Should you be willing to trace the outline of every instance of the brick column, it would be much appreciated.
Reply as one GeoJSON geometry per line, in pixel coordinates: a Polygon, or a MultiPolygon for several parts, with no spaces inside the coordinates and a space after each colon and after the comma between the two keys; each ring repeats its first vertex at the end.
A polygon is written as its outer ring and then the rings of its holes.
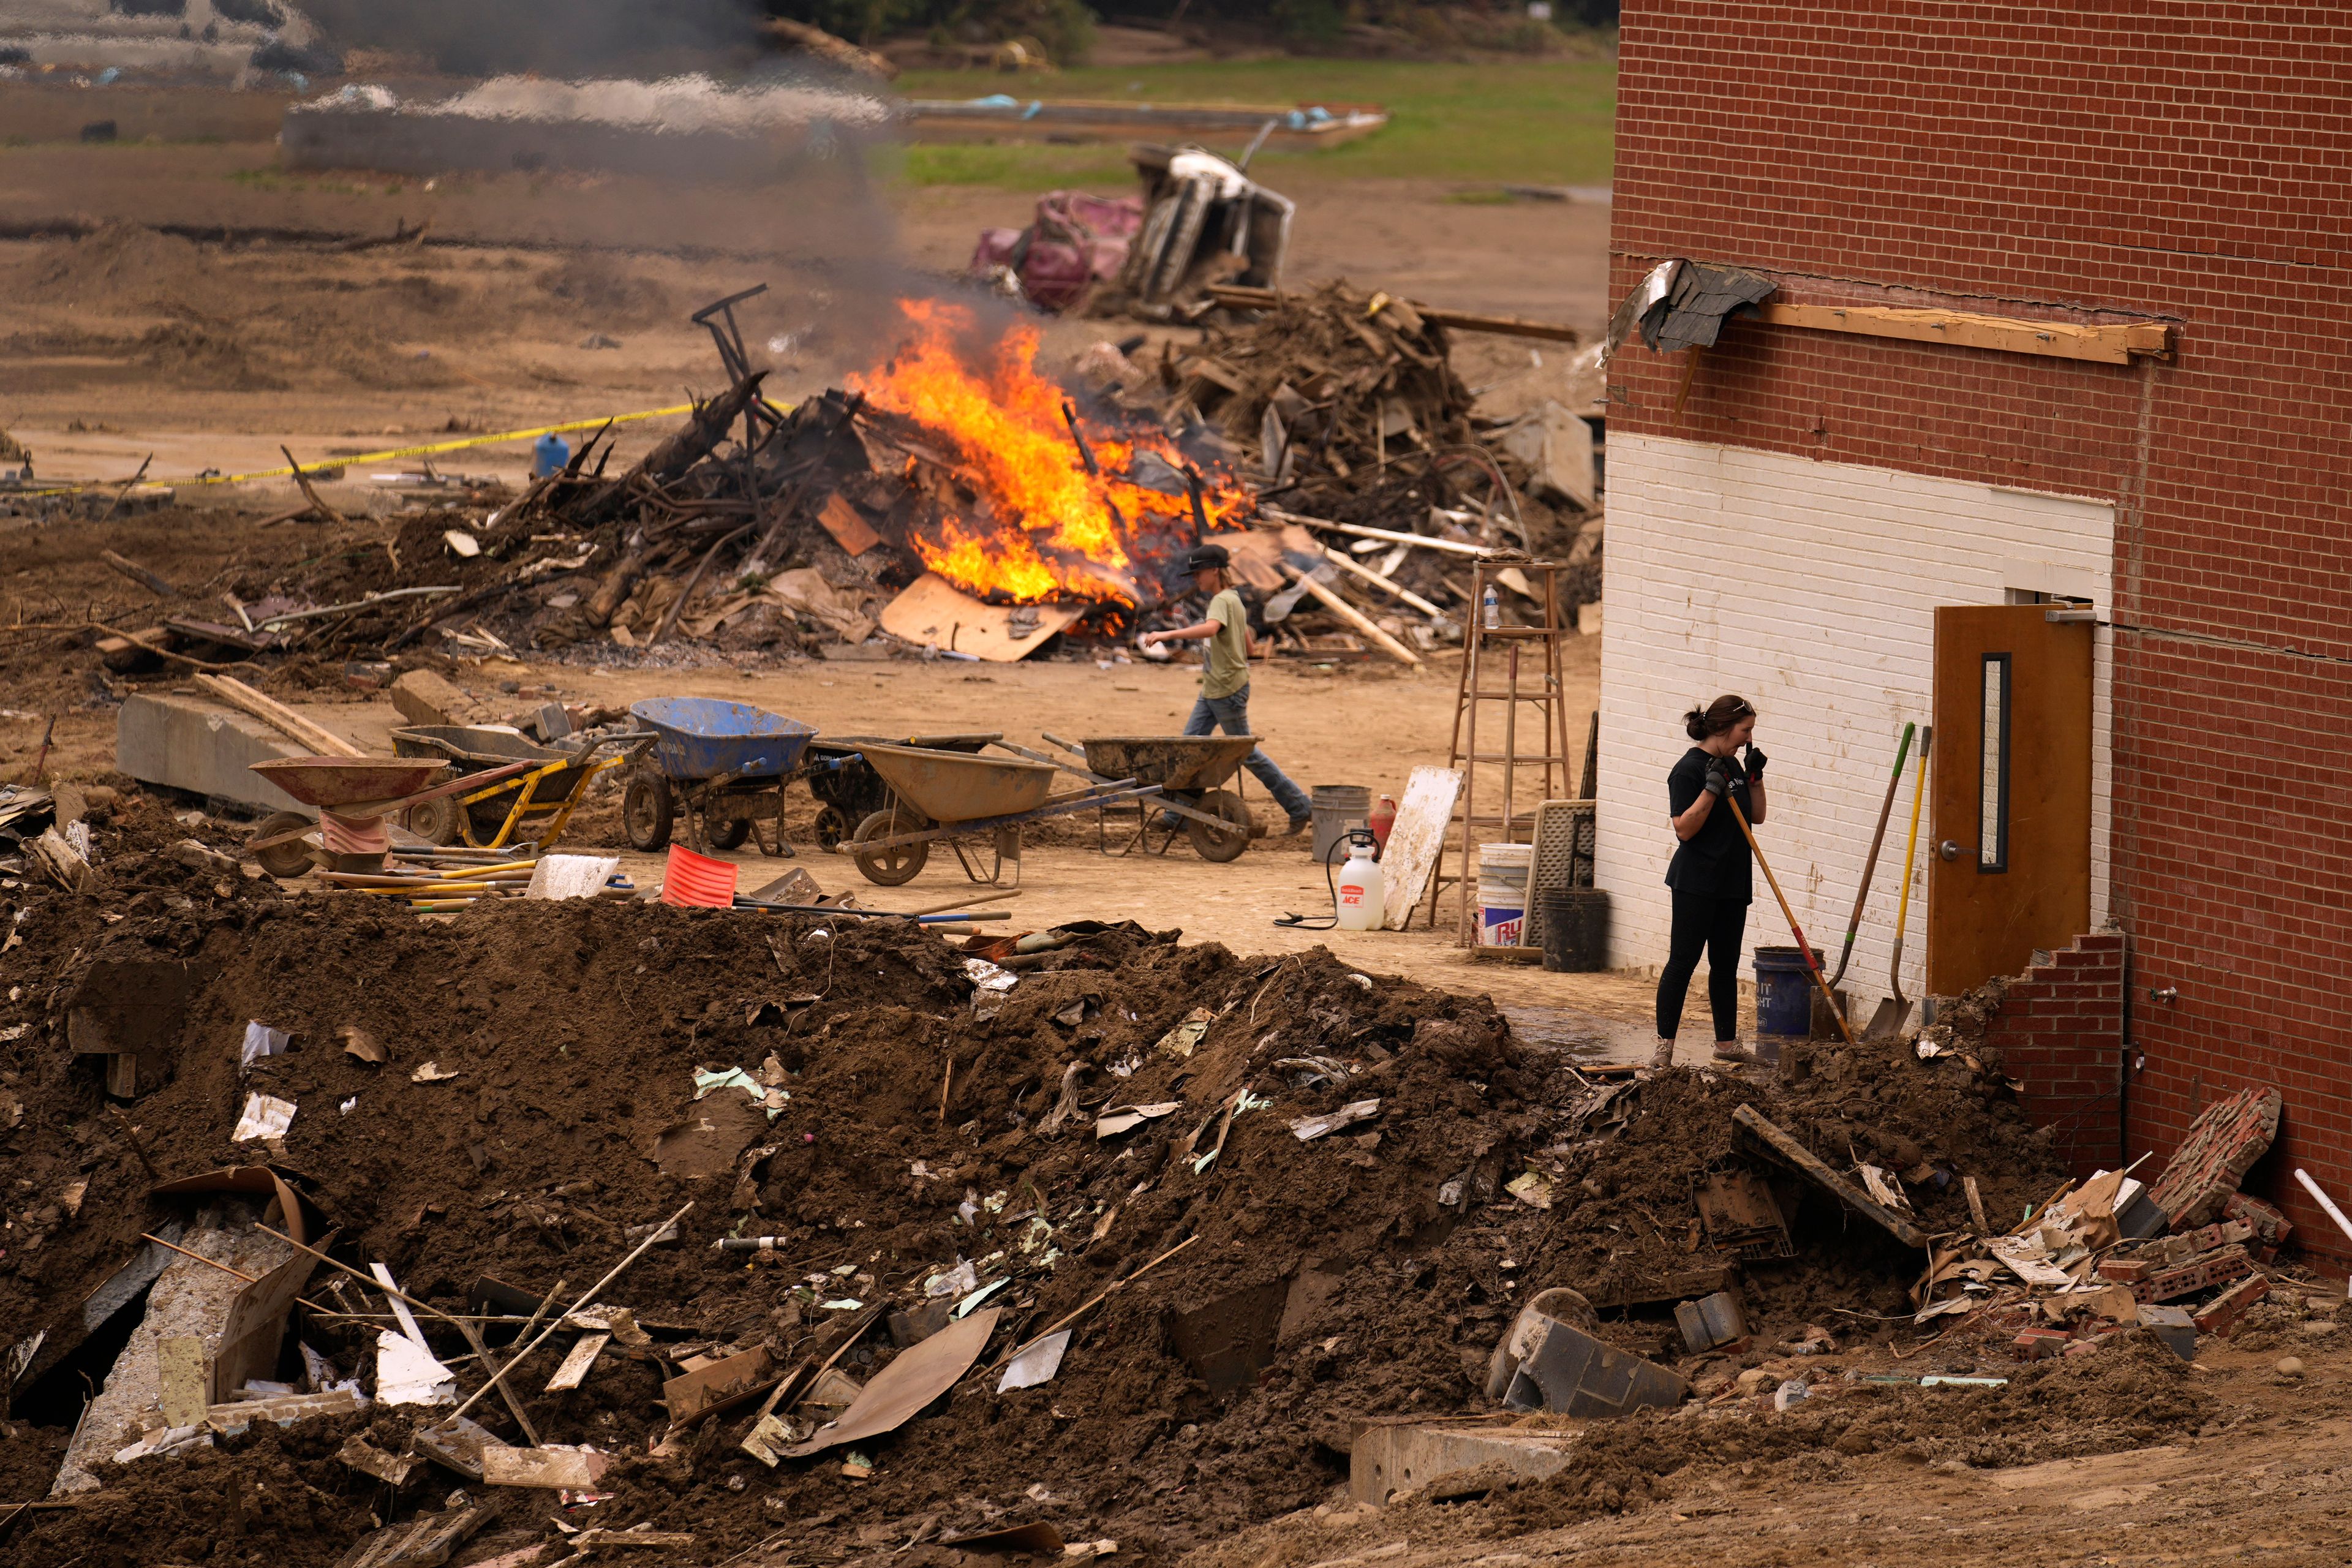
{"type": "Polygon", "coordinates": [[[2035,955],[2040,961],[2012,982],[1984,1039],[2003,1072],[2025,1084],[2025,1110],[2035,1125],[2053,1129],[2053,1152],[2077,1176],[2116,1164],[2121,1134],[2118,1097],[2124,1025],[2125,937],[2113,931],[2080,936],[2065,950],[2035,955]]]}

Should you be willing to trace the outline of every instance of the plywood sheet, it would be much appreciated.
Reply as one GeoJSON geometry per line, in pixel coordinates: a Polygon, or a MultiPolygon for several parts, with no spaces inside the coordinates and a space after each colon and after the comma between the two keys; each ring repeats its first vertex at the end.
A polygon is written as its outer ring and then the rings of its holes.
{"type": "Polygon", "coordinates": [[[1082,618],[1087,606],[1043,605],[1013,608],[990,605],[960,590],[934,574],[924,574],[882,611],[881,628],[906,641],[975,656],[992,662],[1013,662],[1033,654],[1053,636],[1082,618]]]}
{"type": "Polygon", "coordinates": [[[1412,769],[1381,861],[1385,888],[1383,929],[1402,931],[1412,910],[1425,893],[1444,842],[1464,777],[1459,770],[1426,765],[1412,769]]]}

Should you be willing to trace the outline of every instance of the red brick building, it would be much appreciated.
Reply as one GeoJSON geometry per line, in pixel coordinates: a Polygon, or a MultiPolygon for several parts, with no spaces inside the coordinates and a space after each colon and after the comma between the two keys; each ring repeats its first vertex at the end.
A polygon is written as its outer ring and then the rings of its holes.
{"type": "MultiPolygon", "coordinates": [[[[2170,3],[2039,5],[1643,0],[1623,9],[1611,289],[1620,300],[1669,258],[1748,269],[1777,284],[1760,320],[1729,320],[1713,347],[1657,354],[1632,342],[1610,363],[1610,560],[1603,663],[1603,879],[1639,901],[1619,961],[1657,962],[1645,923],[1664,767],[1681,746],[1666,700],[1746,689],[1775,743],[1776,868],[1834,952],[1902,718],[1941,713],[1918,898],[1972,885],[2020,889],[2044,858],[2007,848],[2011,757],[2047,738],[2004,653],[1986,653],[1977,690],[1955,690],[1952,606],[2042,604],[2053,637],[2084,622],[2096,658],[2065,679],[2096,690],[2084,735],[2091,759],[2088,916],[2018,918],[2006,961],[1945,962],[1937,990],[2051,952],[2008,1022],[2009,1059],[2078,1164],[2170,1149],[2199,1108],[2252,1081],[2277,1084],[2287,1102],[2279,1144],[2247,1185],[2286,1208],[2313,1248],[2352,1251],[2287,1174],[2296,1165],[2352,1201],[2352,13],[2341,8],[2170,3]],[[2137,342],[2105,363],[2063,344],[2137,342]]],[[[1884,861],[1868,925],[1891,925],[1899,858],[1884,861]]],[[[1780,923],[1769,902],[1756,910],[1751,943],[1780,923]]]]}

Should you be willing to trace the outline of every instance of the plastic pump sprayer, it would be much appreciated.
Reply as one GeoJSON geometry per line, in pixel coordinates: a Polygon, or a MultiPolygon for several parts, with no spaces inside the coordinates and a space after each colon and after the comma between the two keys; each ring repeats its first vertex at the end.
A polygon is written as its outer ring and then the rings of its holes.
{"type": "Polygon", "coordinates": [[[1385,889],[1383,875],[1377,862],[1379,845],[1373,830],[1365,825],[1347,827],[1341,839],[1331,847],[1333,854],[1345,847],[1346,862],[1335,868],[1332,858],[1326,857],[1327,885],[1332,900],[1332,914],[1314,919],[1287,912],[1274,922],[1278,926],[1311,930],[1373,931],[1381,928],[1384,920],[1385,889]]]}

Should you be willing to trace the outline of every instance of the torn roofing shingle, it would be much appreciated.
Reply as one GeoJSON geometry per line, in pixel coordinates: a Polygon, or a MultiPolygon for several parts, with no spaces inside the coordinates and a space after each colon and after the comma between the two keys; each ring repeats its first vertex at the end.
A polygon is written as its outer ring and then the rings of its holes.
{"type": "Polygon", "coordinates": [[[1777,285],[1770,279],[1741,269],[1684,262],[1666,298],[1643,315],[1640,324],[1643,342],[1654,352],[1664,353],[1694,346],[1711,346],[1717,342],[1723,321],[1737,310],[1754,316],[1754,306],[1776,292],[1777,285]]]}

